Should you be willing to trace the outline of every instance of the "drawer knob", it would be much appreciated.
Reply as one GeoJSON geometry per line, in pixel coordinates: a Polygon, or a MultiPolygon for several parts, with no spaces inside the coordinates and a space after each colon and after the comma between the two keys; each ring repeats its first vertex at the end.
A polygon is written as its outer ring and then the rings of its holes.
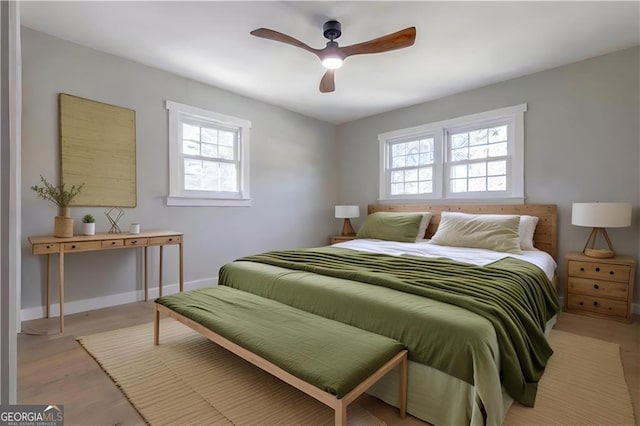
{"type": "Polygon", "coordinates": [[[599,287],[599,285],[598,284],[594,284],[593,288],[594,286],[594,289],[598,289],[599,287]]]}
{"type": "Polygon", "coordinates": [[[595,307],[599,306],[598,302],[596,301],[595,301],[593,302],[593,306],[597,306],[595,307]]]}
{"type": "Polygon", "coordinates": [[[584,272],[584,267],[580,267],[580,271],[583,272],[584,272]]]}
{"type": "Polygon", "coordinates": [[[583,301],[579,302],[579,305],[583,306],[583,302],[581,302],[583,301]]]}
{"type": "Polygon", "coordinates": [[[70,248],[75,249],[76,247],[76,245],[72,245],[72,247],[70,248]]]}
{"type": "Polygon", "coordinates": [[[598,267],[596,267],[595,270],[596,272],[600,272],[600,268],[598,267]]]}
{"type": "Polygon", "coordinates": [[[114,245],[117,243],[114,241],[110,244],[114,245]]]}
{"type": "Polygon", "coordinates": [[[173,238],[169,238],[168,241],[171,241],[169,242],[173,241],[173,238]]]}
{"type": "Polygon", "coordinates": [[[615,273],[613,270],[609,272],[610,275],[614,275],[615,273]]]}
{"type": "Polygon", "coordinates": [[[132,243],[133,244],[137,244],[137,240],[133,240],[132,243]]]}
{"type": "Polygon", "coordinates": [[[48,249],[50,249],[50,246],[48,245],[45,247],[48,249]]]}

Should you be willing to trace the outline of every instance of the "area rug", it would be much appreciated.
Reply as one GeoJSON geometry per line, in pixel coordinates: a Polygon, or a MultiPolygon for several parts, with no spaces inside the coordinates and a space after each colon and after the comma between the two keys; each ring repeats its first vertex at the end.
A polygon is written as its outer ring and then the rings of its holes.
{"type": "Polygon", "coordinates": [[[538,392],[534,408],[527,408],[515,403],[508,412],[505,421],[505,425],[635,425],[631,398],[624,377],[619,345],[552,329],[549,339],[554,352],[539,383],[538,392]]]}
{"type": "MultiPolygon", "coordinates": [[[[160,346],[153,346],[153,323],[77,338],[83,347],[91,354],[122,391],[149,425],[334,425],[334,411],[330,408],[216,345],[189,328],[174,320],[161,320],[160,346]]],[[[385,423],[354,402],[348,407],[348,425],[353,426],[384,426],[385,423]]]]}
{"type": "MultiPolygon", "coordinates": [[[[163,320],[161,326],[161,344],[153,347],[152,334],[153,325],[149,324],[77,338],[80,342],[117,384],[145,420],[153,425],[332,425],[334,417],[331,409],[212,343],[187,327],[173,320],[163,320]]],[[[624,379],[618,345],[553,329],[549,338],[554,351],[540,384],[535,407],[529,408],[514,404],[509,411],[505,420],[506,425],[634,425],[634,419],[630,396],[624,379]]],[[[357,401],[349,407],[348,417],[349,425],[375,426],[386,424],[358,405],[357,401]]]]}

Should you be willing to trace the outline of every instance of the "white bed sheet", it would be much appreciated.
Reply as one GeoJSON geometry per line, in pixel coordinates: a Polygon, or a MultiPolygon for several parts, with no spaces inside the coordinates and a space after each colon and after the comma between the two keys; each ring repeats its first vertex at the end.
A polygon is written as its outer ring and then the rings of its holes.
{"type": "Polygon", "coordinates": [[[435,245],[426,240],[419,242],[401,242],[370,239],[356,239],[339,243],[332,246],[354,250],[392,255],[400,255],[405,254],[435,258],[443,257],[480,266],[486,265],[506,257],[512,257],[524,260],[537,266],[552,280],[554,276],[557,265],[554,259],[547,253],[537,249],[524,251],[520,254],[514,254],[482,249],[435,245]]]}

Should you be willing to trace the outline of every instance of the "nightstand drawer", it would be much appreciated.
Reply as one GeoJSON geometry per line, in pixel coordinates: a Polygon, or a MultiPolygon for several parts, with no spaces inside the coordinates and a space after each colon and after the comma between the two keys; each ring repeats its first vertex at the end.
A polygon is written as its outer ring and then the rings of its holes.
{"type": "Polygon", "coordinates": [[[82,242],[64,243],[64,252],[76,252],[87,251],[98,250],[102,249],[101,241],[90,241],[86,242],[82,242]]]}
{"type": "Polygon", "coordinates": [[[629,283],[631,266],[625,265],[609,264],[605,263],[574,261],[568,261],[568,274],[574,277],[593,278],[603,280],[629,283]]]}
{"type": "Polygon", "coordinates": [[[124,245],[124,240],[120,239],[116,239],[118,240],[110,240],[102,241],[102,248],[110,248],[123,247],[124,245]]]}
{"type": "Polygon", "coordinates": [[[628,284],[608,281],[578,278],[569,277],[568,281],[569,293],[579,293],[597,297],[604,297],[622,300],[626,302],[628,295],[628,284]]]}
{"type": "Polygon", "coordinates": [[[60,243],[51,243],[49,244],[36,244],[32,246],[32,254],[36,255],[41,254],[51,253],[55,253],[59,252],[60,247],[60,243]]]}
{"type": "Polygon", "coordinates": [[[570,310],[578,310],[591,312],[609,316],[626,317],[628,306],[626,302],[577,294],[569,294],[567,306],[570,310]]]}

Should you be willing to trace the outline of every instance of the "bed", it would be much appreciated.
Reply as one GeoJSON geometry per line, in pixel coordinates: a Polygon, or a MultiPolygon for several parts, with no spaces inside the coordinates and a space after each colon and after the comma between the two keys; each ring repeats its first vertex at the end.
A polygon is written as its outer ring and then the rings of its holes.
{"type": "MultiPolygon", "coordinates": [[[[369,216],[359,232],[367,230],[368,220],[380,212],[403,212],[414,220],[413,212],[430,212],[428,226],[412,242],[361,238],[327,247],[265,253],[240,259],[222,267],[218,283],[282,302],[300,309],[399,340],[409,349],[408,413],[434,424],[501,424],[514,399],[526,405],[533,405],[537,383],[552,352],[544,336],[553,325],[560,307],[554,281],[557,233],[557,211],[555,205],[473,205],[443,206],[411,204],[407,205],[369,205],[369,216]],[[456,213],[482,215],[517,215],[516,230],[521,217],[538,218],[530,250],[508,253],[480,248],[453,247],[437,244],[446,228],[452,224],[456,213]]],[[[367,392],[397,407],[397,375],[390,374],[367,392]]],[[[511,216],[508,226],[515,226],[511,216]]]]}

